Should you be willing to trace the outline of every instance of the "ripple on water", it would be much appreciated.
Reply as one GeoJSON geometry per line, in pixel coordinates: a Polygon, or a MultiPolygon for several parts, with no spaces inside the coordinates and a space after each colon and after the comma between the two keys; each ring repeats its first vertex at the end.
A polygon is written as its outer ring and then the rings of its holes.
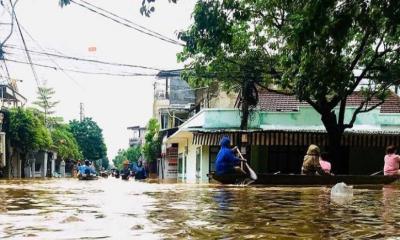
{"type": "Polygon", "coordinates": [[[129,237],[144,239],[238,239],[324,239],[328,238],[341,239],[355,238],[360,239],[380,239],[400,236],[400,187],[395,185],[390,187],[354,188],[354,198],[347,204],[337,204],[330,199],[329,188],[321,187],[304,188],[294,187],[246,187],[186,184],[155,184],[137,183],[133,181],[122,181],[110,178],[84,183],[72,179],[62,180],[18,181],[0,181],[0,238],[19,239],[25,236],[40,239],[97,239],[101,238],[118,239],[129,237]]]}

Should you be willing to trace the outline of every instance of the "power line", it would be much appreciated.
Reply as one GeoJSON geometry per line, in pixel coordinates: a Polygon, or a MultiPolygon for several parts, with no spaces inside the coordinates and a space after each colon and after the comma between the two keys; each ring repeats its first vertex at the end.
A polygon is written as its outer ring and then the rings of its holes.
{"type": "MultiPolygon", "coordinates": [[[[139,65],[127,64],[113,62],[101,61],[103,60],[88,59],[64,55],[51,53],[41,51],[29,50],[27,50],[31,53],[42,55],[50,56],[67,59],[79,61],[83,61],[88,62],[102,64],[116,66],[125,67],[140,68],[145,69],[158,71],[162,71],[162,69],[157,68],[153,67],[143,66],[139,65]]],[[[13,46],[7,45],[6,48],[21,50],[23,50],[23,49],[13,46]]]]}
{"type": "MultiPolygon", "coordinates": [[[[27,58],[33,74],[36,82],[37,83],[37,87],[39,88],[41,84],[40,84],[38,76],[36,72],[32,63],[32,60],[27,47],[26,42],[21,29],[20,26],[18,19],[16,15],[15,10],[13,13],[17,26],[22,42],[23,43],[27,58]]],[[[11,0],[10,0],[10,4],[11,2],[11,0]]]]}
{"type": "MultiPolygon", "coordinates": [[[[142,29],[146,29],[146,28],[141,26],[142,30],[139,28],[123,22],[119,20],[109,16],[83,4],[77,2],[73,0],[70,0],[70,2],[74,3],[92,12],[102,16],[113,21],[126,27],[130,28],[147,35],[158,39],[163,41],[166,42],[181,46],[185,46],[185,45],[175,40],[169,38],[157,33],[156,35],[155,32],[150,30],[151,32],[143,30],[142,29]]],[[[136,25],[140,26],[141,25],[135,24],[136,25]]]]}
{"type": "Polygon", "coordinates": [[[144,30],[159,36],[166,39],[170,41],[177,42],[175,43],[181,44],[183,44],[176,40],[165,36],[159,33],[145,27],[133,22],[130,20],[126,18],[120,16],[105,9],[97,6],[84,0],[79,0],[82,2],[86,4],[99,10],[109,14],[122,20],[131,24],[144,30]]]}
{"type": "MultiPolygon", "coordinates": [[[[21,27],[25,32],[38,47],[43,51],[44,51],[44,49],[33,37],[21,24],[21,27]]],[[[69,79],[74,82],[77,86],[83,90],[85,89],[71,76],[66,72],[62,70],[61,70],[64,75],[69,79]]],[[[61,68],[61,66],[53,59],[49,56],[47,56],[57,67],[61,68]]]]}
{"type": "MultiPolygon", "coordinates": [[[[52,69],[56,71],[59,70],[67,71],[72,72],[84,74],[97,75],[117,76],[123,77],[142,76],[156,76],[156,74],[142,73],[121,73],[99,72],[91,72],[78,70],[63,68],[47,65],[44,64],[32,63],[33,66],[35,66],[52,69]]],[[[10,62],[12,62],[22,64],[28,64],[30,65],[31,63],[18,60],[5,58],[4,60],[10,62]]]]}

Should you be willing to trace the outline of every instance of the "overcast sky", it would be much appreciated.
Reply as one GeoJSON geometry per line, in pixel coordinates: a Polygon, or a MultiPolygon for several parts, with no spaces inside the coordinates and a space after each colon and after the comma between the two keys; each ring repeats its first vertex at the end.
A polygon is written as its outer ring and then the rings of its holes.
{"type": "MultiPolygon", "coordinates": [[[[120,25],[74,4],[60,9],[57,0],[24,0],[17,2],[16,13],[23,28],[27,30],[24,33],[29,49],[78,57],[95,59],[114,62],[141,65],[164,69],[174,69],[182,67],[176,60],[176,54],[182,50],[180,46],[175,45],[161,41],[120,25]],[[95,53],[87,50],[91,47],[97,47],[95,53]],[[26,32],[30,34],[34,40],[28,36],[26,32]]],[[[63,117],[67,121],[74,119],[79,119],[79,108],[80,102],[84,103],[85,115],[94,119],[102,128],[110,160],[114,157],[118,149],[128,147],[128,140],[131,134],[126,128],[133,125],[145,125],[152,114],[153,89],[154,77],[122,77],[81,74],[37,67],[36,68],[41,84],[47,81],[47,86],[56,89],[55,99],[60,101],[56,109],[57,115],[63,117]]],[[[149,18],[143,17],[139,12],[141,0],[89,0],[89,2],[127,18],[138,24],[175,39],[178,32],[188,27],[192,20],[191,15],[195,0],[188,0],[180,1],[176,4],[168,4],[168,1],[157,1],[155,13],[149,18]]],[[[129,73],[157,73],[151,71],[94,64],[61,59],[32,54],[32,62],[55,66],[54,60],[58,65],[65,68],[96,72],[129,73]]],[[[18,86],[20,91],[28,100],[28,105],[35,100],[37,86],[29,65],[8,62],[11,77],[23,80],[18,86]]],[[[15,49],[6,49],[8,53],[5,57],[26,62],[26,58],[22,51],[15,49]]],[[[13,37],[8,41],[7,45],[23,46],[16,28],[13,37]]],[[[3,22],[7,19],[8,13],[4,10],[1,14],[3,22]]],[[[7,26],[1,26],[2,38],[7,32],[7,26]]],[[[3,68],[0,72],[4,75],[3,68]]]]}

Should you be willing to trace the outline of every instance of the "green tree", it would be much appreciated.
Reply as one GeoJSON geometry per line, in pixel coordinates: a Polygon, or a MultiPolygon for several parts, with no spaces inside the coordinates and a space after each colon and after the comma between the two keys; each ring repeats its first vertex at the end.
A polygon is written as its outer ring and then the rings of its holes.
{"type": "Polygon", "coordinates": [[[97,124],[97,123],[90,118],[84,118],[81,122],[76,120],[70,121],[69,126],[70,124],[70,129],[78,143],[79,147],[81,150],[84,158],[91,160],[106,159],[106,153],[107,149],[103,138],[102,130],[97,124]]]}
{"type": "Polygon", "coordinates": [[[114,166],[118,169],[121,169],[123,164],[123,160],[124,162],[127,158],[126,157],[126,150],[122,149],[119,149],[118,153],[117,154],[112,161],[114,166]]]}
{"type": "Polygon", "coordinates": [[[358,114],[372,110],[382,104],[389,88],[397,83],[400,70],[399,57],[400,52],[399,41],[400,1],[367,1],[311,0],[297,1],[275,0],[256,1],[248,0],[231,0],[223,1],[211,0],[197,2],[193,15],[194,23],[189,29],[180,35],[187,45],[179,57],[181,61],[189,61],[188,67],[199,82],[210,80],[199,80],[199,76],[215,77],[226,76],[219,80],[228,83],[229,74],[234,79],[237,74],[250,75],[247,80],[252,81],[249,85],[258,85],[282,93],[295,95],[302,101],[309,103],[319,114],[329,136],[331,152],[334,160],[338,160],[341,154],[340,142],[345,129],[352,128],[358,114]],[[345,119],[346,100],[359,87],[364,98],[347,122],[345,119]],[[250,59],[256,56],[247,72],[242,59],[250,59]]]}
{"type": "Polygon", "coordinates": [[[46,126],[52,126],[58,122],[59,122],[59,119],[51,116],[56,112],[54,110],[55,106],[60,102],[58,101],[53,101],[52,99],[55,92],[53,88],[45,87],[47,86],[41,86],[43,87],[38,87],[37,94],[37,100],[32,103],[37,106],[40,113],[43,114],[46,126]]]}
{"type": "Polygon", "coordinates": [[[142,150],[140,146],[136,146],[134,147],[130,147],[127,149],[119,149],[118,153],[117,154],[112,161],[113,161],[114,166],[118,168],[122,168],[123,167],[123,163],[126,159],[127,160],[131,163],[137,162],[139,159],[141,155],[142,150]]]}
{"type": "Polygon", "coordinates": [[[63,159],[76,159],[74,160],[82,159],[83,156],[80,150],[77,142],[75,138],[70,129],[69,125],[65,124],[58,124],[51,132],[52,140],[53,142],[52,149],[57,152],[59,156],[63,159]]]}
{"type": "Polygon", "coordinates": [[[28,109],[18,108],[11,108],[5,115],[5,123],[4,128],[8,138],[12,146],[16,149],[23,154],[25,154],[33,151],[49,149],[52,145],[52,141],[50,133],[48,129],[44,125],[42,121],[34,114],[32,110],[28,109]]]}
{"type": "Polygon", "coordinates": [[[142,151],[145,158],[148,162],[154,162],[159,156],[161,152],[161,142],[158,136],[160,126],[159,125],[156,119],[152,118],[153,119],[150,119],[147,125],[147,132],[145,136],[145,143],[144,143],[142,151]]]}
{"type": "Polygon", "coordinates": [[[129,147],[126,151],[126,156],[127,160],[131,162],[131,163],[136,162],[137,162],[140,157],[142,153],[142,150],[140,146],[135,146],[133,147],[129,147]]]}
{"type": "Polygon", "coordinates": [[[101,162],[101,166],[105,169],[109,169],[110,167],[110,163],[108,157],[104,158],[103,158],[101,162]]]}

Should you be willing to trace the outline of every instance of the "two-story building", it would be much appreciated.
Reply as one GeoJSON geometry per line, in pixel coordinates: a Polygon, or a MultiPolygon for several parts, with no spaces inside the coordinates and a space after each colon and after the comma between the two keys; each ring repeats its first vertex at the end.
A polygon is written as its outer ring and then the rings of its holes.
{"type": "Polygon", "coordinates": [[[144,144],[145,135],[146,133],[146,129],[145,127],[137,126],[132,126],[127,128],[127,129],[132,131],[131,139],[130,137],[129,139],[129,146],[131,147],[135,147],[140,146],[144,144]]]}
{"type": "MultiPolygon", "coordinates": [[[[154,86],[153,117],[157,119],[160,125],[160,138],[165,139],[173,133],[183,123],[188,119],[195,103],[195,94],[186,81],[182,80],[180,77],[180,70],[174,71],[162,71],[158,73],[154,86]]],[[[171,144],[167,145],[164,143],[162,147],[162,152],[161,157],[158,161],[157,166],[159,177],[165,179],[177,179],[177,155],[175,154],[177,151],[177,144],[171,144]]]]}
{"type": "Polygon", "coordinates": [[[12,107],[22,107],[27,103],[27,99],[18,92],[17,87],[15,81],[11,81],[10,84],[0,84],[0,103],[1,107],[0,122],[1,127],[0,130],[0,170],[2,169],[4,170],[3,174],[8,176],[17,177],[21,177],[22,173],[22,163],[18,155],[12,155],[12,149],[6,145],[6,135],[3,131],[2,126],[4,114],[3,112],[12,107]]]}

